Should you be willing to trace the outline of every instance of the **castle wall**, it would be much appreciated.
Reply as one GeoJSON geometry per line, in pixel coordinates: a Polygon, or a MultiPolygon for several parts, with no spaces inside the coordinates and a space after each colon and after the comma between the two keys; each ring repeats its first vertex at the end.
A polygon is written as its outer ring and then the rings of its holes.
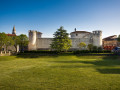
{"type": "MultiPolygon", "coordinates": [[[[85,42],[87,46],[89,44],[93,44],[93,45],[98,47],[102,46],[102,32],[100,31],[93,31],[93,33],[87,34],[89,33],[85,34],[79,34],[79,37],[77,38],[71,38],[72,42],[72,46],[71,49],[79,49],[79,46],[78,46],[81,42],[85,42]]],[[[52,39],[54,38],[41,38],[41,34],[43,34],[36,31],[29,31],[29,44],[28,49],[31,50],[39,50],[44,49],[42,50],[46,49],[50,49],[50,44],[52,43],[52,39]]]]}
{"type": "Polygon", "coordinates": [[[87,38],[71,38],[72,42],[72,47],[70,48],[77,49],[80,47],[78,46],[81,42],[85,42],[87,46],[90,42],[91,41],[87,38]]]}
{"type": "Polygon", "coordinates": [[[36,45],[37,49],[45,49],[50,48],[50,44],[52,43],[52,38],[38,38],[37,41],[36,45]]]}
{"type": "Polygon", "coordinates": [[[85,38],[83,37],[89,35],[89,33],[72,33],[71,36],[71,38],[85,38]]]}
{"type": "MultiPolygon", "coordinates": [[[[38,38],[36,42],[37,42],[36,45],[37,49],[46,49],[50,48],[50,44],[52,43],[52,39],[54,38],[38,38]]],[[[72,42],[72,47],[70,48],[75,49],[79,48],[78,45],[80,42],[84,42],[88,45],[90,42],[90,40],[85,38],[82,39],[78,38],[71,38],[72,42]]]]}

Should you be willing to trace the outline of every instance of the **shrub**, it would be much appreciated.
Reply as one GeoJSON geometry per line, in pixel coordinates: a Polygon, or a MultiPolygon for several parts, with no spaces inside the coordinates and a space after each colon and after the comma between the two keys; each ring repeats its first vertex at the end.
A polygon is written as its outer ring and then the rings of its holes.
{"type": "Polygon", "coordinates": [[[24,53],[28,53],[41,54],[59,54],[59,52],[57,51],[24,51],[24,53]]]}

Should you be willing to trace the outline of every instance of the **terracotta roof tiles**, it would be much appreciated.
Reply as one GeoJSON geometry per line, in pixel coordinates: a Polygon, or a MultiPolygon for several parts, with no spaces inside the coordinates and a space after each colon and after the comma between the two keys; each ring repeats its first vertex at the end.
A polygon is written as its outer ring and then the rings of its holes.
{"type": "Polygon", "coordinates": [[[92,32],[82,31],[75,31],[73,32],[70,33],[90,33],[92,32]]]}

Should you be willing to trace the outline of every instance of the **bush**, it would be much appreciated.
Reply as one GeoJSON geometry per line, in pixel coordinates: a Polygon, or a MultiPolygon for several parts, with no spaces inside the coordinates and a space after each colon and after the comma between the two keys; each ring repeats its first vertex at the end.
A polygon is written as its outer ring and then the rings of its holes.
{"type": "Polygon", "coordinates": [[[59,54],[61,52],[55,51],[25,51],[22,53],[28,53],[41,54],[59,54]]]}
{"type": "Polygon", "coordinates": [[[93,46],[93,49],[91,50],[96,51],[98,50],[98,47],[97,46],[93,46]]]}

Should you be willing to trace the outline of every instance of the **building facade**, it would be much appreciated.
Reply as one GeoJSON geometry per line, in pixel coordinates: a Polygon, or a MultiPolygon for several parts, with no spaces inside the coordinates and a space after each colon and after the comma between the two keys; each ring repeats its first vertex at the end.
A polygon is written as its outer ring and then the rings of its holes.
{"type": "Polygon", "coordinates": [[[102,40],[103,44],[104,51],[105,50],[111,50],[118,46],[120,46],[120,44],[117,40],[117,35],[114,35],[107,37],[102,40]]]}
{"type": "MultiPolygon", "coordinates": [[[[76,31],[76,28],[75,31],[70,33],[70,38],[72,41],[72,47],[69,49],[75,50],[79,49],[79,46],[78,46],[80,42],[85,42],[88,46],[88,44],[92,44],[98,47],[102,47],[102,31],[98,30],[92,32],[82,31],[76,31]]],[[[37,31],[31,30],[29,30],[29,36],[28,34],[29,38],[29,42],[28,49],[29,51],[34,50],[46,50],[50,49],[50,44],[52,43],[52,39],[54,38],[42,38],[42,33],[37,31]]]]}

